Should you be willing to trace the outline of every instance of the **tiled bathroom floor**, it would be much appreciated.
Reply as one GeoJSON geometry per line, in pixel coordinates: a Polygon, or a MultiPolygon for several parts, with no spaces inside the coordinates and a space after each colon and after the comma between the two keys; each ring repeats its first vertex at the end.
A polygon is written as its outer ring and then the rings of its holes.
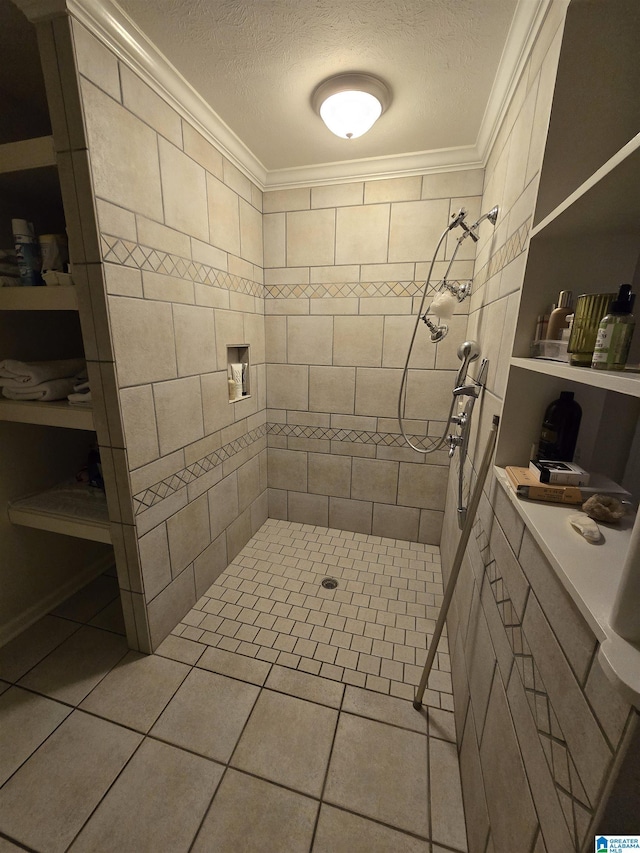
{"type": "Polygon", "coordinates": [[[102,577],[0,651],[0,850],[73,851],[236,853],[243,850],[270,853],[391,853],[441,853],[467,850],[450,694],[428,691],[430,706],[415,712],[410,701],[387,695],[383,679],[403,690],[413,670],[403,672],[403,680],[350,666],[334,662],[342,649],[382,662],[399,660],[386,645],[373,647],[374,641],[400,647],[400,635],[372,636],[368,625],[408,632],[415,630],[397,617],[430,620],[433,613],[408,612],[410,606],[434,607],[417,598],[438,593],[410,588],[410,583],[435,583],[406,573],[431,573],[435,552],[416,546],[270,520],[191,613],[220,618],[214,608],[239,605],[221,597],[233,592],[257,598],[246,610],[288,621],[256,628],[269,634],[236,640],[240,627],[255,624],[227,614],[222,619],[239,624],[231,641],[255,647],[229,650],[230,634],[193,624],[167,639],[155,655],[144,656],[128,650],[118,619],[116,579],[102,577]],[[317,546],[344,548],[323,538],[368,545],[346,549],[386,558],[382,563],[334,553],[328,556],[365,563],[368,569],[327,562],[327,570],[289,564],[271,585],[265,579],[264,554],[316,562],[315,558],[284,554],[284,548],[327,555],[317,546]],[[339,578],[332,598],[306,591],[311,573],[339,578]],[[318,644],[311,655],[275,646],[279,636],[318,644]],[[325,628],[333,633],[316,640],[294,632],[297,624],[325,628]],[[347,577],[355,571],[408,582],[399,586],[347,577]],[[368,584],[389,590],[388,596],[346,588],[347,583],[368,584]],[[304,597],[304,602],[290,603],[266,591],[277,590],[304,597]],[[352,643],[358,637],[372,640],[371,650],[355,651],[352,643]],[[281,615],[272,611],[280,604],[309,612],[281,615]],[[369,690],[347,680],[360,675],[372,677],[369,690]],[[259,584],[252,592],[239,591],[243,582],[259,584]],[[185,635],[190,628],[203,632],[197,640],[185,635]],[[377,563],[395,570],[382,576],[377,563]],[[401,591],[416,593],[415,601],[406,600],[401,591]],[[320,663],[320,674],[302,670],[320,663]],[[290,580],[303,585],[296,591],[286,586],[290,580]],[[296,579],[286,572],[290,569],[305,573],[296,579]],[[329,617],[345,620],[328,628],[329,617]],[[327,659],[314,656],[325,645],[327,659]],[[334,612],[335,605],[359,611],[334,612]],[[370,596],[367,605],[352,596],[370,596]],[[241,573],[260,572],[252,580],[241,573]],[[393,566],[394,558],[410,564],[393,566]]]}

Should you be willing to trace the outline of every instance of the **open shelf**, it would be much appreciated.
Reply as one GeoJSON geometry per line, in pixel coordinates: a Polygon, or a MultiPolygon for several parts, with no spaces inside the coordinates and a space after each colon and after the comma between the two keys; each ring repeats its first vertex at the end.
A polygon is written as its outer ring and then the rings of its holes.
{"type": "Polygon", "coordinates": [[[65,400],[48,402],[34,401],[15,401],[0,397],[0,421],[7,421],[94,431],[95,429],[92,407],[74,405],[65,400]]]}
{"type": "Polygon", "coordinates": [[[78,311],[78,296],[74,285],[66,285],[59,287],[0,287],[0,311],[78,311]]]}
{"type": "Polygon", "coordinates": [[[630,542],[634,516],[624,517],[619,526],[599,524],[605,540],[600,545],[590,544],[571,527],[568,521],[569,516],[580,511],[579,507],[533,501],[517,497],[503,468],[494,467],[496,478],[556,573],[559,580],[601,643],[610,641],[609,649],[615,647],[622,671],[616,673],[628,694],[634,695],[634,704],[640,705],[640,648],[622,639],[612,629],[609,621],[630,542]],[[627,665],[629,659],[635,662],[632,667],[627,665]],[[625,670],[633,675],[624,675],[625,670]]]}
{"type": "Polygon", "coordinates": [[[100,490],[85,485],[69,482],[38,494],[13,501],[9,504],[8,515],[11,522],[15,524],[109,544],[111,537],[106,498],[100,490]]]}
{"type": "Polygon", "coordinates": [[[640,397],[640,373],[620,371],[606,371],[572,366],[565,363],[545,359],[523,358],[511,358],[511,365],[518,368],[588,386],[612,391],[634,397],[640,397]]]}
{"type": "Polygon", "coordinates": [[[55,149],[52,136],[43,136],[0,145],[0,174],[56,165],[55,149]]]}
{"type": "Polygon", "coordinates": [[[55,310],[78,310],[77,293],[75,286],[57,286],[49,287],[45,286],[31,287],[0,287],[0,310],[32,310],[37,311],[44,310],[48,311],[55,310]]]}
{"type": "Polygon", "coordinates": [[[637,188],[640,177],[640,135],[639,133],[530,231],[532,239],[539,236],[556,238],[571,234],[612,233],[638,233],[640,229],[640,199],[637,188]]]}

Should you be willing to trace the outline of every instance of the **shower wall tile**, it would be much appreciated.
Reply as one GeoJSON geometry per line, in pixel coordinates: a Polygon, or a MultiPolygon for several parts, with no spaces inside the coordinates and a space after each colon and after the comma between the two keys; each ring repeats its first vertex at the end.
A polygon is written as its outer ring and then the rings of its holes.
{"type": "Polygon", "coordinates": [[[311,208],[335,208],[343,206],[354,206],[363,204],[364,184],[357,182],[352,183],[340,184],[333,186],[319,186],[311,188],[311,208]]]}
{"type": "MultiPolygon", "coordinates": [[[[461,779],[467,830],[467,836],[469,853],[485,853],[489,828],[489,819],[485,795],[482,771],[472,709],[470,709],[466,721],[463,733],[460,738],[461,744],[459,755],[461,779]]],[[[456,694],[456,704],[459,699],[456,694]]]]}
{"type": "Polygon", "coordinates": [[[165,222],[171,227],[205,241],[209,237],[206,174],[202,168],[172,144],[160,138],[159,148],[165,222]]]}
{"type": "Polygon", "coordinates": [[[81,89],[86,123],[94,190],[97,195],[108,201],[157,220],[162,220],[162,203],[159,160],[156,133],[147,125],[126,110],[86,80],[81,80],[81,89]]]}
{"type": "Polygon", "coordinates": [[[392,504],[374,503],[373,512],[372,531],[373,535],[384,537],[400,536],[410,541],[418,541],[419,527],[419,510],[392,504]]]}
{"type": "Polygon", "coordinates": [[[335,263],[340,264],[360,264],[385,263],[388,259],[388,242],[390,205],[362,205],[339,209],[336,213],[336,254],[335,263]]]}
{"type": "Polygon", "coordinates": [[[264,193],[263,204],[263,212],[268,213],[286,211],[306,210],[310,209],[311,189],[302,187],[293,189],[269,191],[264,193]]]}
{"type": "MultiPolygon", "coordinates": [[[[369,500],[382,503],[395,503],[398,487],[398,463],[375,460],[360,459],[354,458],[352,465],[351,497],[356,500],[369,500]]],[[[413,538],[401,536],[400,538],[413,538]]]]}
{"type": "Polygon", "coordinates": [[[370,534],[372,530],[373,514],[373,504],[368,501],[359,501],[330,496],[329,505],[329,527],[362,533],[370,534]]]}
{"type": "Polygon", "coordinates": [[[443,229],[448,222],[449,210],[449,200],[431,200],[408,202],[395,202],[391,206],[388,261],[393,262],[414,261],[428,261],[443,229]]]}
{"type": "Polygon", "coordinates": [[[484,169],[475,169],[424,175],[422,179],[422,199],[428,199],[468,196],[479,196],[483,193],[484,175],[484,169]]]}
{"type": "Polygon", "coordinates": [[[156,384],[154,388],[154,396],[160,451],[163,456],[204,436],[201,390],[199,377],[190,377],[156,384]]]}
{"type": "Polygon", "coordinates": [[[294,364],[331,364],[333,353],[333,318],[321,316],[291,317],[287,319],[287,350],[288,362],[294,364]]]}
{"type": "Polygon", "coordinates": [[[328,519],[329,499],[326,495],[321,495],[297,492],[288,490],[288,519],[291,521],[328,527],[328,519]]]}
{"type": "Polygon", "coordinates": [[[175,577],[203,551],[210,543],[211,539],[209,521],[209,505],[207,495],[202,495],[170,518],[166,524],[171,562],[172,576],[175,577]]]}
{"type": "Polygon", "coordinates": [[[484,733],[480,748],[480,755],[486,790],[486,797],[492,836],[497,850],[531,849],[537,830],[538,823],[504,690],[499,677],[494,677],[484,733]]]}
{"type": "Polygon", "coordinates": [[[97,39],[86,28],[73,21],[73,36],[78,68],[79,72],[114,99],[120,102],[120,79],[118,62],[115,56],[97,39]]]}
{"type": "Polygon", "coordinates": [[[314,265],[332,264],[336,261],[334,256],[335,234],[335,210],[331,209],[312,210],[287,213],[287,265],[296,267],[314,265]]]}
{"type": "MultiPolygon", "coordinates": [[[[69,158],[67,171],[94,185],[84,202],[80,239],[93,245],[90,228],[99,224],[102,259],[108,264],[106,275],[93,276],[90,308],[99,324],[96,368],[110,397],[103,436],[114,446],[104,445],[104,459],[117,461],[118,515],[130,524],[134,547],[130,560],[119,546],[120,559],[137,563],[139,546],[147,608],[139,596],[129,609],[138,648],[148,650],[159,643],[190,605],[193,597],[211,582],[266,516],[266,466],[257,460],[261,453],[266,461],[266,397],[263,271],[262,193],[208,141],[111,54],[85,46],[75,49],[85,65],[81,91],[89,141],[90,178],[81,151],[69,158]],[[250,345],[252,395],[230,406],[226,379],[227,345],[250,345]],[[119,100],[122,79],[123,103],[119,104],[90,82],[91,77],[119,100]],[[234,483],[235,501],[229,501],[220,484],[234,483]],[[170,542],[173,578],[167,568],[170,542]],[[93,203],[100,219],[95,223],[93,203]]],[[[123,582],[131,585],[123,569],[123,582]]]]}
{"type": "Polygon", "coordinates": [[[182,123],[177,113],[134,73],[126,67],[122,67],[120,75],[122,90],[122,103],[126,107],[172,143],[182,149],[182,123]]]}
{"type": "Polygon", "coordinates": [[[519,560],[523,571],[548,621],[561,644],[563,651],[574,671],[579,683],[584,684],[596,647],[595,636],[573,603],[565,595],[558,595],[558,582],[553,570],[538,547],[529,531],[525,530],[519,556],[519,560]]]}
{"type": "Polygon", "coordinates": [[[382,355],[383,317],[349,317],[341,316],[334,319],[334,365],[377,367],[381,365],[382,355]]]}
{"type": "Polygon", "coordinates": [[[355,402],[356,376],[356,367],[322,367],[310,366],[309,371],[309,410],[320,412],[330,412],[353,413],[355,402]]]}
{"type": "Polygon", "coordinates": [[[403,178],[393,178],[366,182],[364,186],[364,204],[372,204],[386,202],[416,200],[420,198],[422,177],[418,176],[403,178]]]}
{"type": "Polygon", "coordinates": [[[183,120],[182,125],[183,147],[184,152],[202,166],[210,174],[220,179],[223,179],[223,155],[194,128],[188,122],[183,120]]]}

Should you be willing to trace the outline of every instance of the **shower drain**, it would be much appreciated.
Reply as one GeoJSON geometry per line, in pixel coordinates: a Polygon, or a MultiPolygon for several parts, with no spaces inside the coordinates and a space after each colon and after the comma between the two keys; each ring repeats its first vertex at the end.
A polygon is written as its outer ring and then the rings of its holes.
{"type": "Polygon", "coordinates": [[[338,587],[338,582],[335,578],[329,577],[325,577],[321,582],[321,586],[327,589],[334,589],[338,587]]]}

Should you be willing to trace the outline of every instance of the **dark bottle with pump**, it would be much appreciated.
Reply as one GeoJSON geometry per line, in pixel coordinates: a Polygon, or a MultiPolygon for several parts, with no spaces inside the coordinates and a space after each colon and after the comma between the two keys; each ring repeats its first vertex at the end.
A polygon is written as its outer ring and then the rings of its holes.
{"type": "Polygon", "coordinates": [[[574,392],[568,391],[562,391],[559,399],[555,400],[547,407],[543,421],[538,450],[538,459],[545,459],[569,462],[573,461],[582,412],[580,405],[574,399],[574,392]]]}

